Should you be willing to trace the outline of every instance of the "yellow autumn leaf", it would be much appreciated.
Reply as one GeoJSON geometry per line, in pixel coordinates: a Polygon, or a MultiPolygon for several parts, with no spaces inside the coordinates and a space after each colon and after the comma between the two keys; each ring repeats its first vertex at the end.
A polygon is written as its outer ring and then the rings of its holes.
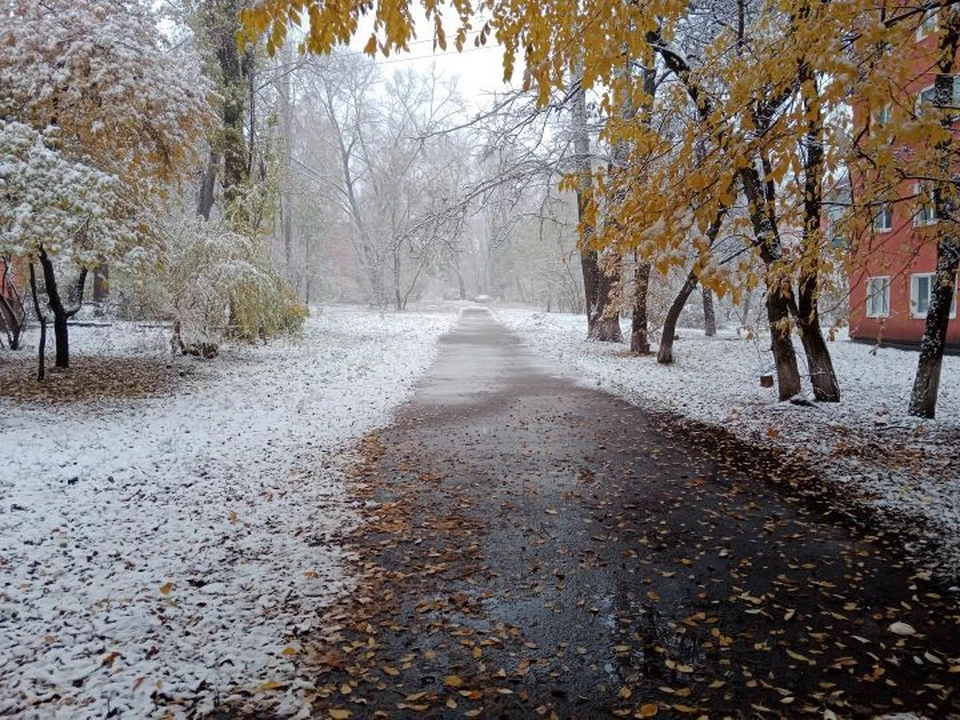
{"type": "Polygon", "coordinates": [[[334,720],[347,720],[352,717],[352,713],[350,710],[342,708],[332,708],[328,710],[328,716],[334,720]]]}
{"type": "Polygon", "coordinates": [[[447,686],[455,688],[460,688],[463,684],[463,679],[456,675],[450,675],[445,678],[444,682],[447,686]]]}
{"type": "Polygon", "coordinates": [[[171,582],[167,582],[160,586],[159,590],[161,594],[165,596],[170,594],[173,588],[173,584],[171,582]]]}

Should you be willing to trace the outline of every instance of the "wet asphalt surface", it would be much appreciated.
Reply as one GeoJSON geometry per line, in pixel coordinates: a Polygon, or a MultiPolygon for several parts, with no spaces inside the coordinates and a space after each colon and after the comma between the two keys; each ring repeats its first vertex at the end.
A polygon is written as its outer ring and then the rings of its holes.
{"type": "Polygon", "coordinates": [[[457,328],[442,339],[440,356],[392,427],[366,439],[353,488],[364,504],[364,520],[346,541],[357,557],[358,590],[328,614],[325,631],[308,638],[317,679],[313,707],[320,717],[867,717],[911,710],[931,718],[960,717],[960,594],[954,586],[914,570],[902,558],[900,539],[874,531],[821,486],[814,474],[770,452],[743,445],[724,433],[646,411],[553,374],[483,309],[465,311],[457,328]]]}

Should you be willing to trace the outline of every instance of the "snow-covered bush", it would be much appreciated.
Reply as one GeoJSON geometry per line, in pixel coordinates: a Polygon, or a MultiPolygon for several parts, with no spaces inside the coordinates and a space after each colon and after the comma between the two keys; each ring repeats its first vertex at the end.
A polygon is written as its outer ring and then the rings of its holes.
{"type": "Polygon", "coordinates": [[[289,285],[274,268],[265,244],[258,238],[235,233],[222,222],[198,220],[177,225],[168,240],[168,260],[166,266],[166,282],[178,335],[173,341],[185,347],[218,344],[229,336],[249,341],[273,335],[291,333],[299,329],[308,312],[289,285]]]}

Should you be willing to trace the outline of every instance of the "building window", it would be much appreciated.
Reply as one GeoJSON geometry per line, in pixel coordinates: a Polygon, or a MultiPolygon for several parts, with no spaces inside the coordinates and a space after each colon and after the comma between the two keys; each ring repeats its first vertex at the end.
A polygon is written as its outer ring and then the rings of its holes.
{"type": "Polygon", "coordinates": [[[918,94],[916,104],[918,109],[924,106],[935,104],[936,96],[936,87],[932,85],[921,90],[918,94]]]}
{"type": "Polygon", "coordinates": [[[925,13],[917,29],[916,38],[918,41],[938,31],[938,11],[932,10],[925,13]]]}
{"type": "MultiPolygon", "coordinates": [[[[924,273],[922,274],[912,274],[911,279],[911,315],[915,318],[926,318],[936,280],[936,275],[932,273],[924,273]]],[[[949,318],[956,318],[956,284],[955,282],[949,318]]]]}
{"type": "Polygon", "coordinates": [[[889,124],[892,116],[892,106],[888,104],[874,111],[873,118],[874,123],[878,126],[883,126],[889,124]]]}
{"type": "Polygon", "coordinates": [[[919,208],[915,213],[913,219],[914,226],[925,226],[937,223],[937,213],[931,186],[919,182],[914,185],[914,190],[917,197],[919,208]]]}
{"type": "Polygon", "coordinates": [[[874,216],[873,223],[874,230],[878,232],[889,232],[892,230],[893,220],[892,206],[888,203],[884,203],[874,216]]]}
{"type": "Polygon", "coordinates": [[[890,304],[890,277],[870,277],[867,281],[867,317],[885,317],[889,316],[890,304]]]}

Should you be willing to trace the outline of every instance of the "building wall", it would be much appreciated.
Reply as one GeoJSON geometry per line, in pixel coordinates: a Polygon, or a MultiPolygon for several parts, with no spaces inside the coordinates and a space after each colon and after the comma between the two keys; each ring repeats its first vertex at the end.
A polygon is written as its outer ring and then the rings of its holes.
{"type": "MultiPolygon", "coordinates": [[[[924,333],[925,317],[917,317],[911,305],[911,275],[933,273],[936,265],[936,246],[931,242],[921,242],[914,230],[911,217],[903,218],[894,210],[894,232],[875,235],[873,245],[851,275],[850,314],[850,336],[855,339],[909,344],[918,343],[924,333]],[[889,316],[876,318],[867,317],[867,281],[868,277],[888,277],[890,281],[889,316]]],[[[947,342],[951,346],[960,347],[960,317],[949,320],[947,342]]]]}
{"type": "MultiPolygon", "coordinates": [[[[923,229],[915,228],[913,214],[916,208],[906,201],[892,205],[893,217],[890,232],[877,231],[859,242],[850,277],[850,335],[853,339],[918,345],[925,329],[925,316],[918,317],[912,304],[912,275],[934,273],[936,266],[936,245],[931,232],[934,226],[923,229]],[[890,281],[889,315],[885,317],[867,317],[867,281],[868,277],[887,277],[890,281]]],[[[917,41],[911,52],[905,54],[906,61],[912,64],[914,80],[904,89],[911,101],[921,92],[935,83],[935,62],[938,34],[934,32],[917,41]]],[[[960,348],[960,318],[951,318],[948,327],[947,344],[955,349],[960,348]]],[[[914,182],[906,181],[900,189],[901,198],[913,196],[916,191],[914,182]]],[[[859,128],[865,121],[865,108],[854,108],[854,122],[859,128]]]]}

